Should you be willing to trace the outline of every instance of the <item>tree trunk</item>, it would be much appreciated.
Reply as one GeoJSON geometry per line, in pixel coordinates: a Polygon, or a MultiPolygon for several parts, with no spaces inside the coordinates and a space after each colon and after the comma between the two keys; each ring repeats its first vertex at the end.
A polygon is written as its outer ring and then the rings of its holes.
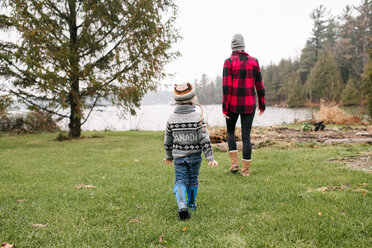
{"type": "Polygon", "coordinates": [[[79,79],[79,65],[78,42],[78,31],[76,17],[76,0],[69,0],[68,2],[70,14],[69,19],[70,43],[70,55],[69,59],[70,65],[70,73],[71,87],[69,96],[70,110],[70,115],[69,132],[68,136],[71,138],[79,138],[81,134],[81,120],[82,114],[80,102],[79,79]]]}
{"type": "Polygon", "coordinates": [[[81,134],[81,112],[79,98],[79,82],[77,77],[77,81],[72,83],[72,89],[70,93],[70,113],[69,132],[68,137],[73,138],[79,138],[81,134]]]}

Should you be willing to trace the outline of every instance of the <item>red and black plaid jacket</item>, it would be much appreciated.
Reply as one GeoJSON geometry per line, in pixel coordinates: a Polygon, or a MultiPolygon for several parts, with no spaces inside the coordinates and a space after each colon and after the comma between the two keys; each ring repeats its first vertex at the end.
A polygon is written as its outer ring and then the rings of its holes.
{"type": "Polygon", "coordinates": [[[226,59],[224,63],[223,74],[223,113],[228,115],[228,112],[246,114],[254,112],[256,107],[256,98],[255,87],[257,92],[258,98],[259,109],[265,110],[265,90],[264,83],[262,79],[261,72],[257,59],[248,55],[248,54],[243,51],[237,51],[232,54],[230,58],[226,59]]]}

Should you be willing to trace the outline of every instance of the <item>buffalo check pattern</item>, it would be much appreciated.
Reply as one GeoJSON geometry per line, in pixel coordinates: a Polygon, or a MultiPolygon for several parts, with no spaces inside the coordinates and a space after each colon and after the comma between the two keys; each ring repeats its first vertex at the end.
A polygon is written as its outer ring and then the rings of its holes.
{"type": "Polygon", "coordinates": [[[230,58],[226,59],[224,63],[223,74],[223,99],[222,103],[223,107],[223,113],[226,114],[229,112],[244,114],[254,113],[256,106],[256,95],[255,90],[257,90],[259,110],[265,110],[265,88],[258,61],[256,58],[250,56],[243,51],[237,51],[232,54],[230,58]]]}

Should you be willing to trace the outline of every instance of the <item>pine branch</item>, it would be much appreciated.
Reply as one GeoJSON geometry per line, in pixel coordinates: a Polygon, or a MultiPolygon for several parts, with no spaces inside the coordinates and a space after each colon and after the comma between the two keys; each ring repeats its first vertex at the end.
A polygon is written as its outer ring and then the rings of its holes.
{"type": "Polygon", "coordinates": [[[90,109],[90,110],[87,116],[81,124],[82,125],[86,124],[85,123],[88,119],[92,111],[95,107],[98,100],[100,96],[98,95],[95,100],[91,108],[90,109]]]}
{"type": "Polygon", "coordinates": [[[13,91],[14,90],[9,90],[9,92],[15,95],[20,98],[24,101],[32,106],[36,107],[45,111],[51,114],[53,114],[59,116],[63,118],[67,118],[70,116],[63,115],[54,111],[51,110],[45,107],[39,105],[33,102],[26,97],[25,97],[17,92],[13,91]]]}
{"type": "Polygon", "coordinates": [[[46,4],[47,3],[51,10],[53,10],[56,15],[60,17],[60,18],[65,20],[68,21],[68,16],[60,11],[55,5],[54,3],[53,3],[49,0],[45,0],[46,4]]]}

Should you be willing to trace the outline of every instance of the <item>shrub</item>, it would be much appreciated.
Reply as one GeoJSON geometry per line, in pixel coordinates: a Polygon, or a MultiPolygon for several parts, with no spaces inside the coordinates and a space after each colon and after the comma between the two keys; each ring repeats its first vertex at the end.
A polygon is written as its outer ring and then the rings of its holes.
{"type": "Polygon", "coordinates": [[[60,130],[56,123],[53,119],[50,114],[45,113],[41,112],[31,112],[26,115],[19,114],[17,115],[11,115],[4,113],[0,116],[0,131],[4,131],[13,133],[17,134],[24,133],[47,132],[55,132],[60,130]]]}
{"type": "Polygon", "coordinates": [[[7,109],[11,105],[13,101],[7,96],[0,96],[0,117],[6,113],[7,109]]]}
{"type": "Polygon", "coordinates": [[[53,132],[60,131],[60,129],[57,125],[55,121],[53,119],[50,114],[45,113],[41,112],[31,112],[27,114],[25,121],[28,130],[31,130],[35,132],[53,132]]]}
{"type": "Polygon", "coordinates": [[[69,139],[68,134],[67,136],[66,132],[60,132],[56,138],[57,141],[64,141],[69,139]]]}
{"type": "Polygon", "coordinates": [[[316,121],[323,121],[325,125],[326,124],[360,124],[362,123],[362,119],[360,116],[356,115],[350,115],[346,114],[343,110],[336,105],[334,106],[328,106],[323,102],[321,102],[320,108],[319,112],[315,114],[316,121]]]}

